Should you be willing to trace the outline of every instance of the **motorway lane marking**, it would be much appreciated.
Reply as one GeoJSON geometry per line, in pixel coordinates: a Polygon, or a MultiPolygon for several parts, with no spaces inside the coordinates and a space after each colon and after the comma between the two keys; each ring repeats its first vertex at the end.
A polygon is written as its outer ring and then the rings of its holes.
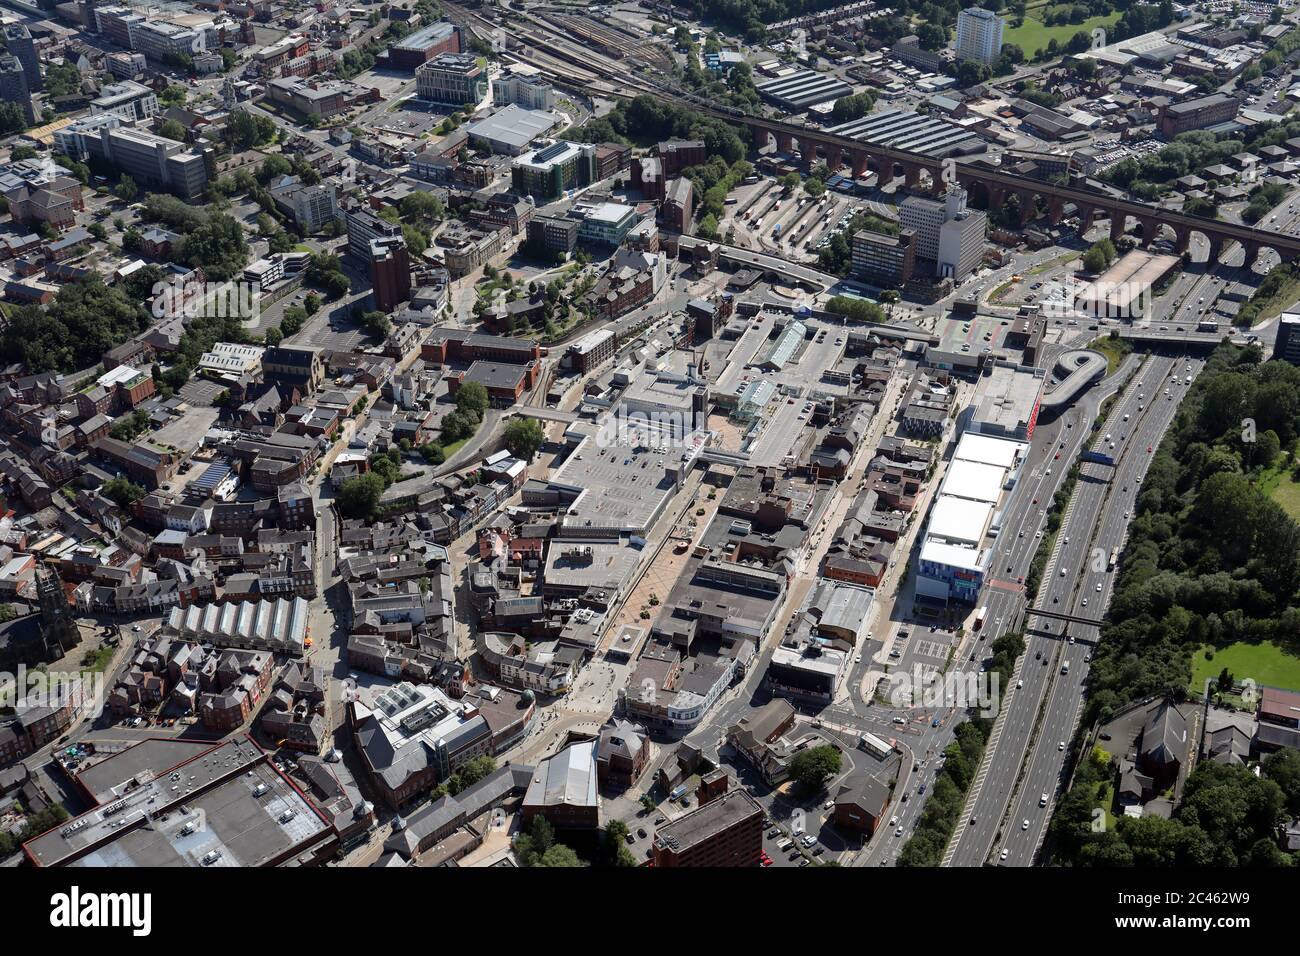
{"type": "MultiPolygon", "coordinates": [[[[963,805],[963,811],[946,849],[940,866],[949,866],[957,851],[961,838],[966,831],[971,812],[977,803],[1000,741],[1015,688],[1014,683],[1004,698],[984,752],[982,761],[967,798],[963,805]]],[[[1072,494],[1062,518],[1053,550],[1045,570],[1045,576],[1050,577],[1056,570],[1056,560],[1060,550],[1063,546],[1064,530],[1068,525],[1078,494],[1072,494]]],[[[1027,652],[1017,660],[1012,673],[1012,682],[1017,681],[1027,656],[1027,652]]],[[[1046,598],[1046,591],[1041,589],[1035,606],[1040,608],[1046,598]]],[[[1086,431],[1081,431],[1078,440],[1081,444],[1086,443],[1086,431]]],[[[1008,794],[1008,803],[1013,795],[1008,794]]],[[[1042,705],[1041,694],[1038,705],[1042,705]]],[[[1153,362],[1153,357],[1146,362],[1153,362]]]]}
{"type": "Polygon", "coordinates": [[[949,866],[956,853],[961,836],[965,832],[971,811],[977,803],[978,799],[992,762],[992,755],[996,749],[1005,723],[1005,715],[1010,711],[1010,702],[1016,690],[1016,686],[1026,655],[1021,655],[1014,666],[1010,679],[1011,685],[1004,698],[984,752],[984,758],[962,809],[962,814],[948,844],[940,866],[949,866]]]}

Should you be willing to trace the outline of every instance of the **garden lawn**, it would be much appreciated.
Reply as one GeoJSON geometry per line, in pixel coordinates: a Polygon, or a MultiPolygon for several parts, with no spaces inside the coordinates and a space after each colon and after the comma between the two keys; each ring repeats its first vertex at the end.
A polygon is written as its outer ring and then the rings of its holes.
{"type": "Polygon", "coordinates": [[[1212,649],[1209,644],[1197,648],[1192,658],[1192,678],[1189,688],[1198,695],[1203,693],[1206,679],[1216,679],[1225,666],[1237,682],[1250,677],[1256,684],[1300,691],[1300,659],[1273,643],[1248,644],[1238,642],[1215,651],[1211,660],[1205,660],[1205,650],[1212,649]]]}

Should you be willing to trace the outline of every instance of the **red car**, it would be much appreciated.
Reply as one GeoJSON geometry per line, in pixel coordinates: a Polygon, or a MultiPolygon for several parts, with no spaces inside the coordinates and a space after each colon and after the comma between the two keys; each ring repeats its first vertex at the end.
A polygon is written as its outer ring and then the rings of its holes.
{"type": "Polygon", "coordinates": [[[1152,453],[1152,446],[1148,446],[1147,453],[1152,453]]]}
{"type": "Polygon", "coordinates": [[[1038,504],[1040,500],[1036,497],[1035,497],[1032,502],[1034,504],[1038,504]]]}
{"type": "Polygon", "coordinates": [[[1054,460],[1059,460],[1060,458],[1060,454],[1061,453],[1057,452],[1054,457],[1054,460]]]}

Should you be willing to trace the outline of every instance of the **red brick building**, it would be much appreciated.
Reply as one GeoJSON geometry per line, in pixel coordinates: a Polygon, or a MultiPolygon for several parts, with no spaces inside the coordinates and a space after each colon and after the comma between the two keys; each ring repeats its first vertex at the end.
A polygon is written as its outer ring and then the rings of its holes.
{"type": "Polygon", "coordinates": [[[483,385],[494,405],[506,406],[518,403],[525,390],[533,388],[536,384],[540,366],[536,361],[524,366],[482,361],[475,361],[468,370],[449,380],[449,393],[454,396],[461,385],[467,382],[477,382],[483,385]]]}
{"type": "Polygon", "coordinates": [[[745,790],[728,790],[701,806],[657,828],[651,850],[651,865],[657,867],[747,867],[760,865],[763,851],[763,809],[745,790]]]}

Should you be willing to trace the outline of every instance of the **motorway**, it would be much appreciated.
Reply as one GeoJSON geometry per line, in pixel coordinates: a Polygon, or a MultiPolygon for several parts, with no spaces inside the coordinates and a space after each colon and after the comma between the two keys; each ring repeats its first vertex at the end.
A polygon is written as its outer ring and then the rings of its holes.
{"type": "MultiPolygon", "coordinates": [[[[981,866],[995,849],[1007,851],[1006,864],[1030,865],[1042,840],[1069,755],[1067,751],[1083,704],[1088,659],[1099,632],[1095,626],[1069,625],[1067,641],[1057,623],[1031,617],[1026,626],[1026,653],[1018,668],[1006,709],[999,719],[944,861],[946,865],[981,866]]],[[[1200,370],[1200,360],[1157,356],[1146,359],[1096,435],[1092,448],[1117,457],[1116,467],[1084,463],[1043,575],[1036,606],[1099,620],[1108,599],[1112,575],[1107,562],[1111,551],[1122,547],[1134,501],[1153,450],[1171,423],[1186,385],[1172,385],[1172,375],[1184,379],[1200,370]]],[[[1011,558],[998,558],[998,566],[1023,567],[1015,544],[1025,541],[1036,547],[1037,528],[1032,539],[1027,524],[1021,524],[1011,547],[1011,558]]],[[[986,590],[990,618],[1000,614],[996,582],[986,590]]],[[[1073,460],[1077,444],[1060,450],[1062,462],[1073,460]]],[[[1002,629],[1010,628],[1009,614],[1002,613],[1002,629]]],[[[1018,528],[1014,515],[1004,526],[1018,528]]]]}
{"type": "MultiPolygon", "coordinates": [[[[1138,490],[1155,448],[1172,422],[1187,384],[1173,384],[1174,376],[1186,383],[1203,365],[1200,360],[1158,357],[1146,363],[1136,383],[1116,405],[1094,447],[1120,456],[1115,467],[1084,463],[1069,514],[1058,541],[1069,535],[1071,544],[1060,547],[1049,568],[1054,584],[1064,584],[1069,593],[1052,595],[1072,614],[1099,620],[1111,596],[1114,574],[1109,568],[1108,555],[1123,548],[1138,490]],[[1112,452],[1104,434],[1111,434],[1117,447],[1112,452]]],[[[1064,782],[1068,751],[1083,704],[1091,653],[1100,633],[1096,626],[1069,625],[1070,642],[1062,644],[1059,635],[1053,635],[1053,664],[1039,668],[1052,684],[1034,745],[1023,768],[1024,777],[1002,828],[1006,834],[1001,843],[1010,865],[1031,865],[1045,834],[1057,791],[1064,782]]],[[[1051,648],[1043,647],[1045,659],[1051,648]]]]}

